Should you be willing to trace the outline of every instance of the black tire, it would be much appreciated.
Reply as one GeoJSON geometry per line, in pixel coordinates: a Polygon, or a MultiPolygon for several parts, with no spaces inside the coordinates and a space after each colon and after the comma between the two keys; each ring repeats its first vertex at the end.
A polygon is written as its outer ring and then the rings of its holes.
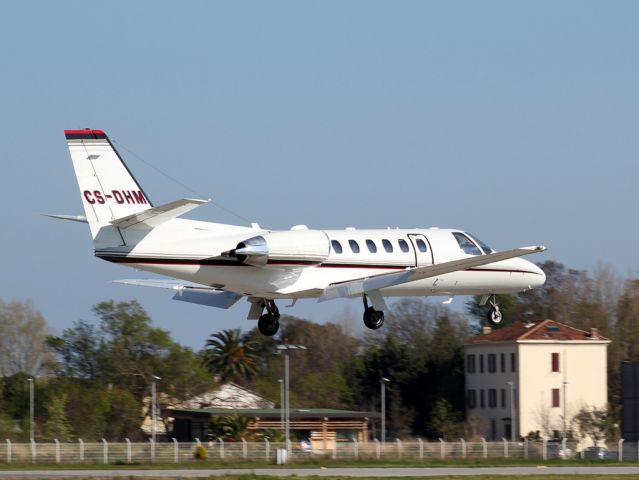
{"type": "Polygon", "coordinates": [[[374,330],[379,329],[384,323],[384,312],[375,310],[373,307],[368,307],[365,311],[363,317],[364,323],[367,328],[374,330]]]}
{"type": "Polygon", "coordinates": [[[258,329],[262,335],[267,336],[273,336],[278,332],[279,328],[279,322],[272,314],[266,313],[261,316],[258,321],[258,329]]]}
{"type": "Polygon", "coordinates": [[[500,310],[494,308],[490,308],[487,314],[487,319],[490,324],[495,326],[501,324],[503,317],[503,316],[500,310]]]}

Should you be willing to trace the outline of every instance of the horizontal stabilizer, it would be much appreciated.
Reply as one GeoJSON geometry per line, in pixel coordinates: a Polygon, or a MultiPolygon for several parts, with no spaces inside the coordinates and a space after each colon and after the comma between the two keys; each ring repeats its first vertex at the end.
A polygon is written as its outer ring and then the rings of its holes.
{"type": "Polygon", "coordinates": [[[330,285],[319,298],[319,302],[340,298],[350,297],[392,286],[445,274],[493,263],[534,253],[543,252],[547,248],[542,246],[530,246],[467,258],[431,265],[409,268],[403,271],[377,275],[330,285]]]}
{"type": "Polygon", "coordinates": [[[124,229],[136,226],[156,227],[167,221],[177,217],[201,205],[208,203],[208,200],[190,199],[182,199],[171,202],[111,221],[110,224],[116,227],[124,229]]]}
{"type": "Polygon", "coordinates": [[[189,282],[177,282],[173,280],[153,279],[125,279],[112,281],[113,283],[169,289],[176,291],[172,299],[181,301],[219,308],[228,309],[240,299],[243,295],[228,291],[205,286],[189,282]]]}
{"type": "Polygon", "coordinates": [[[79,222],[84,223],[88,223],[87,218],[84,216],[65,215],[45,214],[40,214],[42,215],[51,218],[63,220],[67,220],[79,222]]]}

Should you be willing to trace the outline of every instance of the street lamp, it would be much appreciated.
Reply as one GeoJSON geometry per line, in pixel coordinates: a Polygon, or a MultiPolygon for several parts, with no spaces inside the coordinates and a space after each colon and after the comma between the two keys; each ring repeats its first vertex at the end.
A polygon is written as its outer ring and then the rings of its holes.
{"type": "Polygon", "coordinates": [[[380,380],[381,388],[381,435],[382,447],[386,441],[386,402],[385,398],[386,384],[391,381],[387,378],[382,376],[380,380]]]}
{"type": "Polygon", "coordinates": [[[284,405],[285,411],[285,438],[287,453],[290,453],[290,393],[289,370],[289,355],[292,350],[306,350],[307,346],[284,343],[276,346],[278,353],[284,353],[285,373],[284,383],[285,397],[284,405]]]}
{"type": "Polygon", "coordinates": [[[159,376],[152,375],[152,411],[151,409],[152,417],[152,442],[155,446],[156,438],[156,422],[157,418],[156,405],[156,381],[161,380],[159,376]]]}
{"type": "Polygon", "coordinates": [[[515,441],[516,429],[516,419],[515,396],[515,381],[508,381],[507,383],[510,388],[510,398],[511,420],[511,440],[514,444],[515,441]]]}
{"type": "Polygon", "coordinates": [[[563,395],[562,393],[563,401],[563,436],[564,440],[566,438],[567,430],[566,414],[567,402],[566,392],[568,383],[565,379],[563,382],[563,395]]]}
{"type": "Polygon", "coordinates": [[[280,428],[283,432],[285,428],[285,405],[284,380],[282,379],[278,379],[278,383],[280,384],[280,428]]]}
{"type": "Polygon", "coordinates": [[[29,423],[30,441],[33,442],[34,440],[34,378],[30,377],[32,378],[28,378],[29,385],[30,405],[30,423],[29,423]]]}

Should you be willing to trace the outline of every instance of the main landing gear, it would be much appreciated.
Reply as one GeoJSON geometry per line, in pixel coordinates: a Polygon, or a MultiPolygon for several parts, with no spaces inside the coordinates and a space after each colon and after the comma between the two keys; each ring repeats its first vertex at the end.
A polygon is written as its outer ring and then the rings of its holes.
{"type": "Polygon", "coordinates": [[[272,336],[276,334],[279,329],[279,322],[280,314],[278,309],[273,300],[268,300],[264,299],[264,306],[267,312],[261,315],[258,321],[258,329],[261,334],[265,336],[272,336]]]}
{"type": "Polygon", "coordinates": [[[379,329],[383,325],[384,321],[384,312],[379,310],[375,310],[372,306],[369,306],[366,294],[364,294],[363,297],[364,309],[363,320],[366,327],[373,330],[379,329]]]}
{"type": "Polygon", "coordinates": [[[499,308],[497,304],[495,295],[491,295],[489,302],[490,306],[489,310],[487,314],[487,319],[490,324],[495,325],[499,325],[502,321],[502,313],[499,308]]]}

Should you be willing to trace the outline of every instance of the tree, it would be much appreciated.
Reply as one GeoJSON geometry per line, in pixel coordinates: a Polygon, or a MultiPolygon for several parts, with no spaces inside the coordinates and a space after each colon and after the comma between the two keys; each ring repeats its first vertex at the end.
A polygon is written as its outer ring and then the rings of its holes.
{"type": "Polygon", "coordinates": [[[96,380],[100,372],[100,356],[101,340],[98,335],[94,326],[83,320],[74,323],[72,328],[65,329],[60,337],[55,337],[51,336],[47,338],[47,343],[57,354],[61,358],[57,365],[57,371],[58,375],[89,380],[96,380]]]}
{"type": "Polygon", "coordinates": [[[211,373],[219,377],[221,382],[233,381],[240,382],[253,376],[259,371],[258,360],[254,352],[254,345],[249,339],[247,335],[242,335],[240,329],[226,330],[211,335],[209,340],[207,341],[204,360],[206,366],[211,373]]]}
{"type": "Polygon", "coordinates": [[[220,438],[226,441],[236,442],[246,438],[249,434],[248,430],[250,422],[250,418],[239,415],[230,415],[226,416],[217,416],[212,418],[210,436],[214,439],[220,438]]]}
{"type": "Polygon", "coordinates": [[[435,403],[432,411],[430,420],[427,425],[427,430],[431,434],[430,436],[446,439],[454,438],[462,436],[464,428],[462,421],[462,415],[460,411],[455,410],[447,399],[443,398],[439,398],[435,403]]]}
{"type": "Polygon", "coordinates": [[[55,439],[61,442],[67,442],[71,441],[72,437],[71,427],[67,419],[66,409],[67,397],[65,394],[57,394],[59,395],[52,396],[46,406],[47,418],[44,428],[44,435],[45,439],[51,441],[55,439]]]}
{"type": "Polygon", "coordinates": [[[578,412],[573,419],[573,421],[577,427],[582,438],[588,437],[592,439],[596,447],[600,441],[605,439],[606,433],[609,425],[608,418],[608,413],[606,408],[598,409],[600,408],[584,406],[578,412]]]}
{"type": "Polygon", "coordinates": [[[46,344],[46,338],[50,334],[49,329],[43,316],[35,310],[31,302],[23,302],[15,301],[6,303],[0,299],[0,376],[9,376],[22,372],[33,376],[38,375],[43,368],[52,358],[50,350],[46,344]]]}

